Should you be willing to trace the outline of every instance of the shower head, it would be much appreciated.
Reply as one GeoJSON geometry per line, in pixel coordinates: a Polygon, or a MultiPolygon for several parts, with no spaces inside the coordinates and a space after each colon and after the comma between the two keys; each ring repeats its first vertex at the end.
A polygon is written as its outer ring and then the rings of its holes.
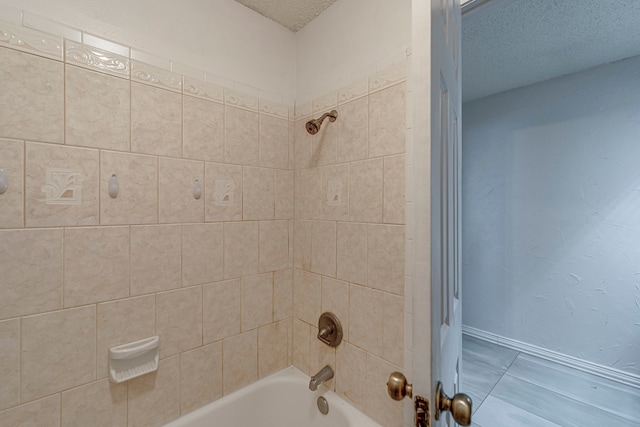
{"type": "Polygon", "coordinates": [[[323,114],[320,118],[311,120],[307,122],[305,126],[308,133],[314,135],[319,131],[323,121],[328,117],[330,122],[334,122],[337,118],[338,114],[339,113],[335,110],[330,111],[330,112],[323,114]]]}

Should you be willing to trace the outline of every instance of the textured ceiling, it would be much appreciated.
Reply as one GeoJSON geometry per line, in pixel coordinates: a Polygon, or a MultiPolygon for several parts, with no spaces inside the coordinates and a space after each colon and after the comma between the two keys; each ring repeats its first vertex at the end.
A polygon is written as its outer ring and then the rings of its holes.
{"type": "Polygon", "coordinates": [[[463,101],[467,101],[515,88],[634,56],[640,55],[640,0],[491,0],[463,15],[462,54],[463,101]]]}
{"type": "Polygon", "coordinates": [[[246,6],[295,32],[299,30],[305,25],[316,17],[335,2],[337,0],[235,0],[246,6]]]}

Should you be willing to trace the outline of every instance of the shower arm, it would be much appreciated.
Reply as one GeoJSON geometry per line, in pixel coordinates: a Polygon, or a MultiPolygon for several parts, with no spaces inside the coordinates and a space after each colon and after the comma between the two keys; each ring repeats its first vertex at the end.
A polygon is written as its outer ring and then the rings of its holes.
{"type": "Polygon", "coordinates": [[[324,119],[328,117],[330,121],[331,122],[335,122],[335,121],[337,118],[337,111],[333,110],[324,114],[319,118],[316,120],[321,123],[325,120],[324,119]]]}

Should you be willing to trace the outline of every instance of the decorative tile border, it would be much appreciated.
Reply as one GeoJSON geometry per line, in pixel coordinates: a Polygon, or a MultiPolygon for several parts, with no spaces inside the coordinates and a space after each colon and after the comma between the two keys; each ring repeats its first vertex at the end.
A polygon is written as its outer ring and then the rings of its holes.
{"type": "Polygon", "coordinates": [[[43,56],[60,61],[63,59],[63,41],[61,37],[58,37],[30,29],[3,22],[0,22],[0,46],[4,46],[12,49],[43,56]]]}
{"type": "Polygon", "coordinates": [[[375,74],[369,78],[369,93],[375,92],[405,81],[406,77],[406,66],[404,61],[375,74]]]}
{"type": "Polygon", "coordinates": [[[136,81],[160,88],[169,90],[180,93],[182,92],[182,76],[142,62],[131,60],[131,80],[136,81]]]}
{"type": "Polygon", "coordinates": [[[66,62],[78,65],[82,67],[110,74],[116,76],[130,78],[130,63],[128,58],[90,46],[77,43],[65,39],[65,56],[66,62]]]}
{"type": "Polygon", "coordinates": [[[209,83],[204,82],[188,77],[184,77],[183,94],[192,96],[206,100],[220,103],[224,103],[224,90],[222,87],[209,83]]]}
{"type": "Polygon", "coordinates": [[[313,103],[309,102],[299,106],[297,105],[296,104],[295,110],[294,119],[297,120],[311,116],[312,112],[312,104],[313,103]]]}
{"type": "Polygon", "coordinates": [[[353,83],[339,90],[338,91],[338,104],[343,104],[348,102],[368,95],[368,79],[364,78],[353,83]]]}
{"type": "Polygon", "coordinates": [[[313,99],[312,106],[312,111],[315,115],[315,113],[323,113],[327,110],[331,110],[332,108],[336,107],[338,102],[337,100],[338,98],[337,91],[334,92],[314,100],[313,99]]]}
{"type": "Polygon", "coordinates": [[[225,105],[227,105],[245,109],[257,112],[258,111],[259,103],[258,98],[254,96],[248,95],[232,90],[225,89],[224,92],[225,101],[225,105]]]}
{"type": "Polygon", "coordinates": [[[283,119],[288,119],[289,113],[289,108],[286,106],[272,101],[266,100],[259,98],[259,111],[260,113],[283,119]]]}

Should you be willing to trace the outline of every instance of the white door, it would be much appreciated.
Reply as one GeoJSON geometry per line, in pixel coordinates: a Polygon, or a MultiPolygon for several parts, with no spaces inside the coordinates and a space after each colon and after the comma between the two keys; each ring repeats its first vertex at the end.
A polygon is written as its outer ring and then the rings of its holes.
{"type": "Polygon", "coordinates": [[[460,72],[461,12],[459,0],[413,0],[413,21],[414,31],[412,40],[414,99],[414,146],[416,167],[414,196],[416,200],[414,213],[416,232],[413,289],[413,334],[414,338],[413,375],[415,393],[429,398],[432,425],[452,427],[456,425],[450,412],[443,412],[436,422],[436,384],[441,380],[445,394],[452,396],[458,392],[461,363],[460,215],[461,151],[461,93],[460,72]]]}

